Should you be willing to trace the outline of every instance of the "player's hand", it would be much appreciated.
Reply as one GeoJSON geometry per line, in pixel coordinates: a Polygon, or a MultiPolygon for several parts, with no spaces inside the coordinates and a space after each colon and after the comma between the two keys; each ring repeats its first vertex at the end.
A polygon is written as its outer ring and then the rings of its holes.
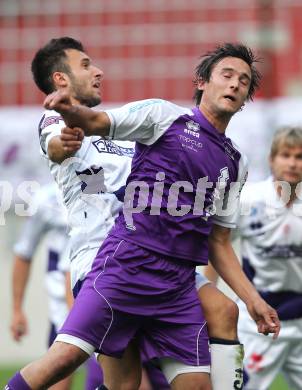
{"type": "Polygon", "coordinates": [[[72,105],[71,97],[67,89],[58,90],[48,95],[45,99],[43,104],[45,108],[50,110],[54,110],[60,113],[63,113],[68,111],[71,109],[72,105]]]}
{"type": "Polygon", "coordinates": [[[278,337],[280,330],[280,323],[277,312],[270,306],[261,298],[247,305],[247,308],[251,316],[257,324],[258,332],[267,335],[271,333],[273,334],[273,338],[275,339],[278,337]]]}
{"type": "Polygon", "coordinates": [[[72,128],[66,127],[61,130],[61,135],[60,137],[62,144],[64,150],[69,153],[73,153],[80,149],[84,138],[84,133],[82,129],[77,127],[72,128]]]}
{"type": "Polygon", "coordinates": [[[22,337],[28,333],[27,320],[25,315],[24,315],[22,311],[21,312],[17,312],[13,314],[13,318],[12,319],[10,328],[11,334],[14,340],[18,342],[20,342],[22,337]]]}

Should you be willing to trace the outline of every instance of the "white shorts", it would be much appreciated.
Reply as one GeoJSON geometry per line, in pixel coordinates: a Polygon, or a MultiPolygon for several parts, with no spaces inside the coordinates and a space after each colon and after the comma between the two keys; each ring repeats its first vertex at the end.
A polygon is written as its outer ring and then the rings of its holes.
{"type": "Polygon", "coordinates": [[[49,319],[55,326],[56,330],[60,329],[68,314],[69,310],[66,301],[66,294],[65,275],[61,272],[56,270],[56,271],[47,272],[45,280],[46,288],[47,286],[48,304],[49,313],[48,315],[49,319]]]}
{"type": "Polygon", "coordinates": [[[197,291],[205,285],[211,283],[204,275],[198,272],[196,272],[195,279],[195,284],[197,291]]]}
{"type": "MultiPolygon", "coordinates": [[[[99,247],[95,247],[93,248],[87,248],[83,249],[76,254],[71,260],[70,267],[71,286],[72,290],[73,288],[78,281],[83,280],[89,271],[91,270],[92,264],[98,252],[99,248],[99,247]]],[[[100,242],[100,246],[102,245],[102,242],[100,242]]]]}
{"type": "Polygon", "coordinates": [[[249,378],[248,382],[245,388],[247,390],[267,390],[270,386],[277,375],[281,372],[290,385],[294,389],[302,389],[302,319],[285,321],[281,321],[281,329],[280,334],[277,340],[273,340],[271,336],[265,336],[257,332],[257,328],[255,323],[250,317],[245,306],[242,302],[238,302],[239,310],[239,322],[238,329],[240,341],[244,344],[245,353],[244,366],[249,378]]]}
{"type": "Polygon", "coordinates": [[[191,366],[185,365],[185,364],[174,359],[168,358],[163,358],[159,360],[161,369],[169,384],[175,379],[178,375],[186,373],[206,373],[210,374],[210,365],[204,366],[191,366]]]}

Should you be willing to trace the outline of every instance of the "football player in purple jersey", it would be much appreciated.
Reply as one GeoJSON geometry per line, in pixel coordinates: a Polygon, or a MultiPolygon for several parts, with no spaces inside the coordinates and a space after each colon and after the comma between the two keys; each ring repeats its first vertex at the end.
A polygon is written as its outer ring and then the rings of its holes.
{"type": "MultiPolygon", "coordinates": [[[[98,254],[55,344],[43,358],[27,366],[9,382],[8,388],[23,389],[27,388],[38,389],[49,385],[70,372],[95,351],[116,358],[122,357],[130,341],[135,337],[143,342],[148,356],[158,358],[172,389],[211,389],[210,373],[210,358],[205,320],[195,287],[195,266],[207,264],[208,256],[219,273],[245,303],[260,332],[279,334],[279,323],[277,314],[259,295],[243,273],[230,243],[230,230],[235,224],[239,193],[245,180],[247,171],[244,157],[230,139],[225,136],[225,130],[231,118],[254,93],[258,83],[259,75],[253,64],[255,60],[253,53],[243,45],[226,44],[207,54],[197,69],[196,79],[198,107],[188,109],[157,98],[131,103],[119,109],[96,112],[72,102],[68,90],[52,94],[45,101],[46,108],[58,110],[70,129],[66,129],[62,138],[64,151],[70,152],[69,144],[74,141],[73,127],[83,128],[86,136],[100,135],[106,138],[137,141],[136,150],[126,188],[124,208],[98,254]]],[[[132,355],[131,368],[140,368],[139,353],[132,355]]],[[[111,390],[117,388],[126,389],[128,384],[113,388],[105,373],[105,385],[111,390]]],[[[240,388],[241,383],[232,383],[233,388],[240,388]]],[[[223,377],[219,387],[225,389],[223,377]]],[[[82,137],[81,131],[77,129],[77,136],[82,137]]],[[[119,369],[117,359],[115,369],[119,369]]]]}

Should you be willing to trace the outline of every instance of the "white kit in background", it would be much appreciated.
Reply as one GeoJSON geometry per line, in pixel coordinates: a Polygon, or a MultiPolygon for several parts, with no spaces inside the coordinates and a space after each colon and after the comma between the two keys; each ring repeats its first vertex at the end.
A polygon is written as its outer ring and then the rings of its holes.
{"type": "Polygon", "coordinates": [[[29,217],[24,225],[18,240],[14,246],[14,253],[31,262],[39,243],[43,240],[45,250],[47,254],[46,275],[45,279],[49,302],[49,319],[52,324],[58,331],[65,320],[68,313],[68,308],[66,303],[65,284],[65,277],[63,272],[59,270],[58,265],[66,247],[68,239],[65,208],[61,200],[56,184],[54,183],[43,187],[36,193],[31,207],[36,211],[33,216],[29,217]]]}
{"type": "Polygon", "coordinates": [[[302,203],[298,197],[289,207],[284,206],[277,194],[272,177],[264,181],[255,183],[247,183],[241,194],[242,211],[249,210],[248,215],[241,215],[238,226],[241,242],[242,261],[245,272],[265,300],[277,310],[281,323],[281,331],[277,340],[272,340],[271,336],[264,337],[257,333],[256,324],[251,319],[244,304],[240,301],[239,334],[240,339],[245,346],[245,368],[251,378],[247,385],[246,389],[266,390],[280,371],[282,366],[286,368],[284,375],[294,389],[302,389],[302,203]]]}

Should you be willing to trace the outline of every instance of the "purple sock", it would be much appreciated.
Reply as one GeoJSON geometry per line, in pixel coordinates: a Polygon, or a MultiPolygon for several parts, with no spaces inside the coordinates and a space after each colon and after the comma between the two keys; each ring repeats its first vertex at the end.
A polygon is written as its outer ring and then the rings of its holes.
{"type": "Polygon", "coordinates": [[[6,385],[4,389],[7,390],[31,390],[31,388],[29,386],[25,381],[20,372],[17,372],[9,381],[7,385],[6,385]]]}

